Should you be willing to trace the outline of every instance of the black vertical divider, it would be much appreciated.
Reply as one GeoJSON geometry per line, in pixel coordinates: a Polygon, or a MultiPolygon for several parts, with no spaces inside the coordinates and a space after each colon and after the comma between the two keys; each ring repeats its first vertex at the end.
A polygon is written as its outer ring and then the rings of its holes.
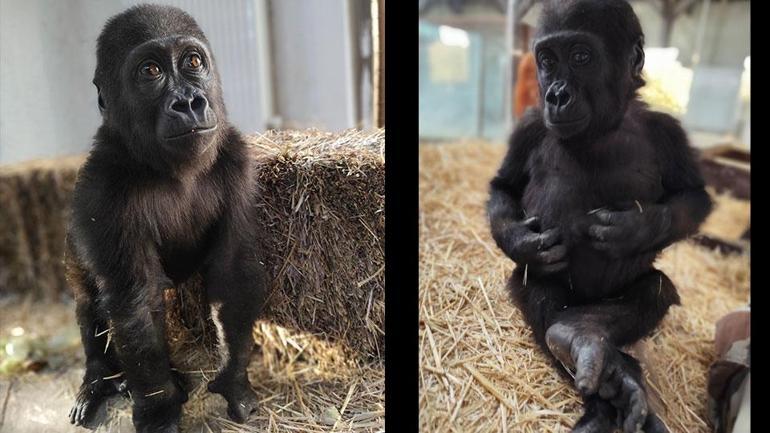
{"type": "Polygon", "coordinates": [[[385,112],[386,138],[386,430],[392,432],[418,432],[418,173],[418,2],[390,0],[385,5],[385,112]]]}

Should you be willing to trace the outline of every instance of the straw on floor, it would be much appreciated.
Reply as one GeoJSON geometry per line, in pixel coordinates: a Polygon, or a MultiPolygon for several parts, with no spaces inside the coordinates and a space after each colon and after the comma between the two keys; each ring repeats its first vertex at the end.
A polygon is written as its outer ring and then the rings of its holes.
{"type": "MultiPolygon", "coordinates": [[[[505,146],[479,142],[421,144],[420,157],[420,424],[422,431],[486,432],[508,431],[525,432],[565,432],[576,422],[580,414],[580,401],[572,386],[554,370],[536,346],[518,311],[508,299],[505,283],[514,266],[496,247],[490,236],[484,208],[488,192],[488,183],[499,165],[505,152],[505,146]]],[[[724,256],[688,242],[683,242],[665,250],[657,264],[678,286],[683,306],[673,308],[658,331],[646,342],[646,365],[653,369],[648,376],[663,405],[662,417],[672,432],[707,433],[706,371],[713,359],[714,322],[726,313],[749,302],[749,268],[747,256],[724,256]]],[[[707,225],[744,225],[748,220],[748,207],[728,197],[717,197],[718,206],[707,225]]]]}

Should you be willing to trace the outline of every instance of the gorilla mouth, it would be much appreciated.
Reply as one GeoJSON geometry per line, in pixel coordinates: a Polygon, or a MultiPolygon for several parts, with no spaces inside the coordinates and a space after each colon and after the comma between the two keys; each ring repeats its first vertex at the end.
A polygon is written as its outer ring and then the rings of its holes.
{"type": "Polygon", "coordinates": [[[192,128],[179,134],[174,135],[165,137],[167,140],[171,140],[181,138],[198,134],[204,134],[216,130],[217,126],[215,125],[210,127],[198,127],[192,128]]]}
{"type": "Polygon", "coordinates": [[[552,126],[561,127],[576,125],[585,121],[588,117],[587,115],[576,119],[551,119],[549,122],[552,126]]]}

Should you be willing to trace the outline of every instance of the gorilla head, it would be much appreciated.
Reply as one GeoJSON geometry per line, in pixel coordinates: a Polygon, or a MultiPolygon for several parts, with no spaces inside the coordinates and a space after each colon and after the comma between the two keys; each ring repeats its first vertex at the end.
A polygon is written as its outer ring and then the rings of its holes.
{"type": "Polygon", "coordinates": [[[103,125],[110,137],[118,137],[135,160],[159,171],[178,173],[187,168],[204,166],[214,161],[226,117],[220,82],[206,37],[191,16],[178,8],[141,4],[115,16],[107,22],[97,42],[97,63],[94,80],[99,96],[99,107],[103,117],[103,125]]]}
{"type": "Polygon", "coordinates": [[[533,47],[537,61],[539,85],[546,126],[561,138],[569,138],[581,134],[591,136],[601,134],[617,126],[622,118],[630,100],[634,98],[636,90],[644,84],[641,74],[644,63],[643,36],[640,24],[630,5],[624,0],[559,0],[547,2],[542,13],[533,47]]]}

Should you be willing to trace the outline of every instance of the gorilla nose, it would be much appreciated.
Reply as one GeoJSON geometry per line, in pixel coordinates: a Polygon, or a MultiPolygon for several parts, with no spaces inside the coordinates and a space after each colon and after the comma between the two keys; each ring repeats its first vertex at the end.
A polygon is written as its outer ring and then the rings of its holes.
{"type": "Polygon", "coordinates": [[[208,106],[208,102],[206,98],[200,95],[196,95],[192,96],[181,96],[175,99],[171,102],[170,109],[171,113],[179,115],[179,114],[186,115],[199,120],[204,119],[205,111],[208,106]]]}
{"type": "Polygon", "coordinates": [[[566,107],[572,100],[567,84],[563,81],[555,81],[549,88],[545,96],[546,103],[558,109],[566,107]]]}

